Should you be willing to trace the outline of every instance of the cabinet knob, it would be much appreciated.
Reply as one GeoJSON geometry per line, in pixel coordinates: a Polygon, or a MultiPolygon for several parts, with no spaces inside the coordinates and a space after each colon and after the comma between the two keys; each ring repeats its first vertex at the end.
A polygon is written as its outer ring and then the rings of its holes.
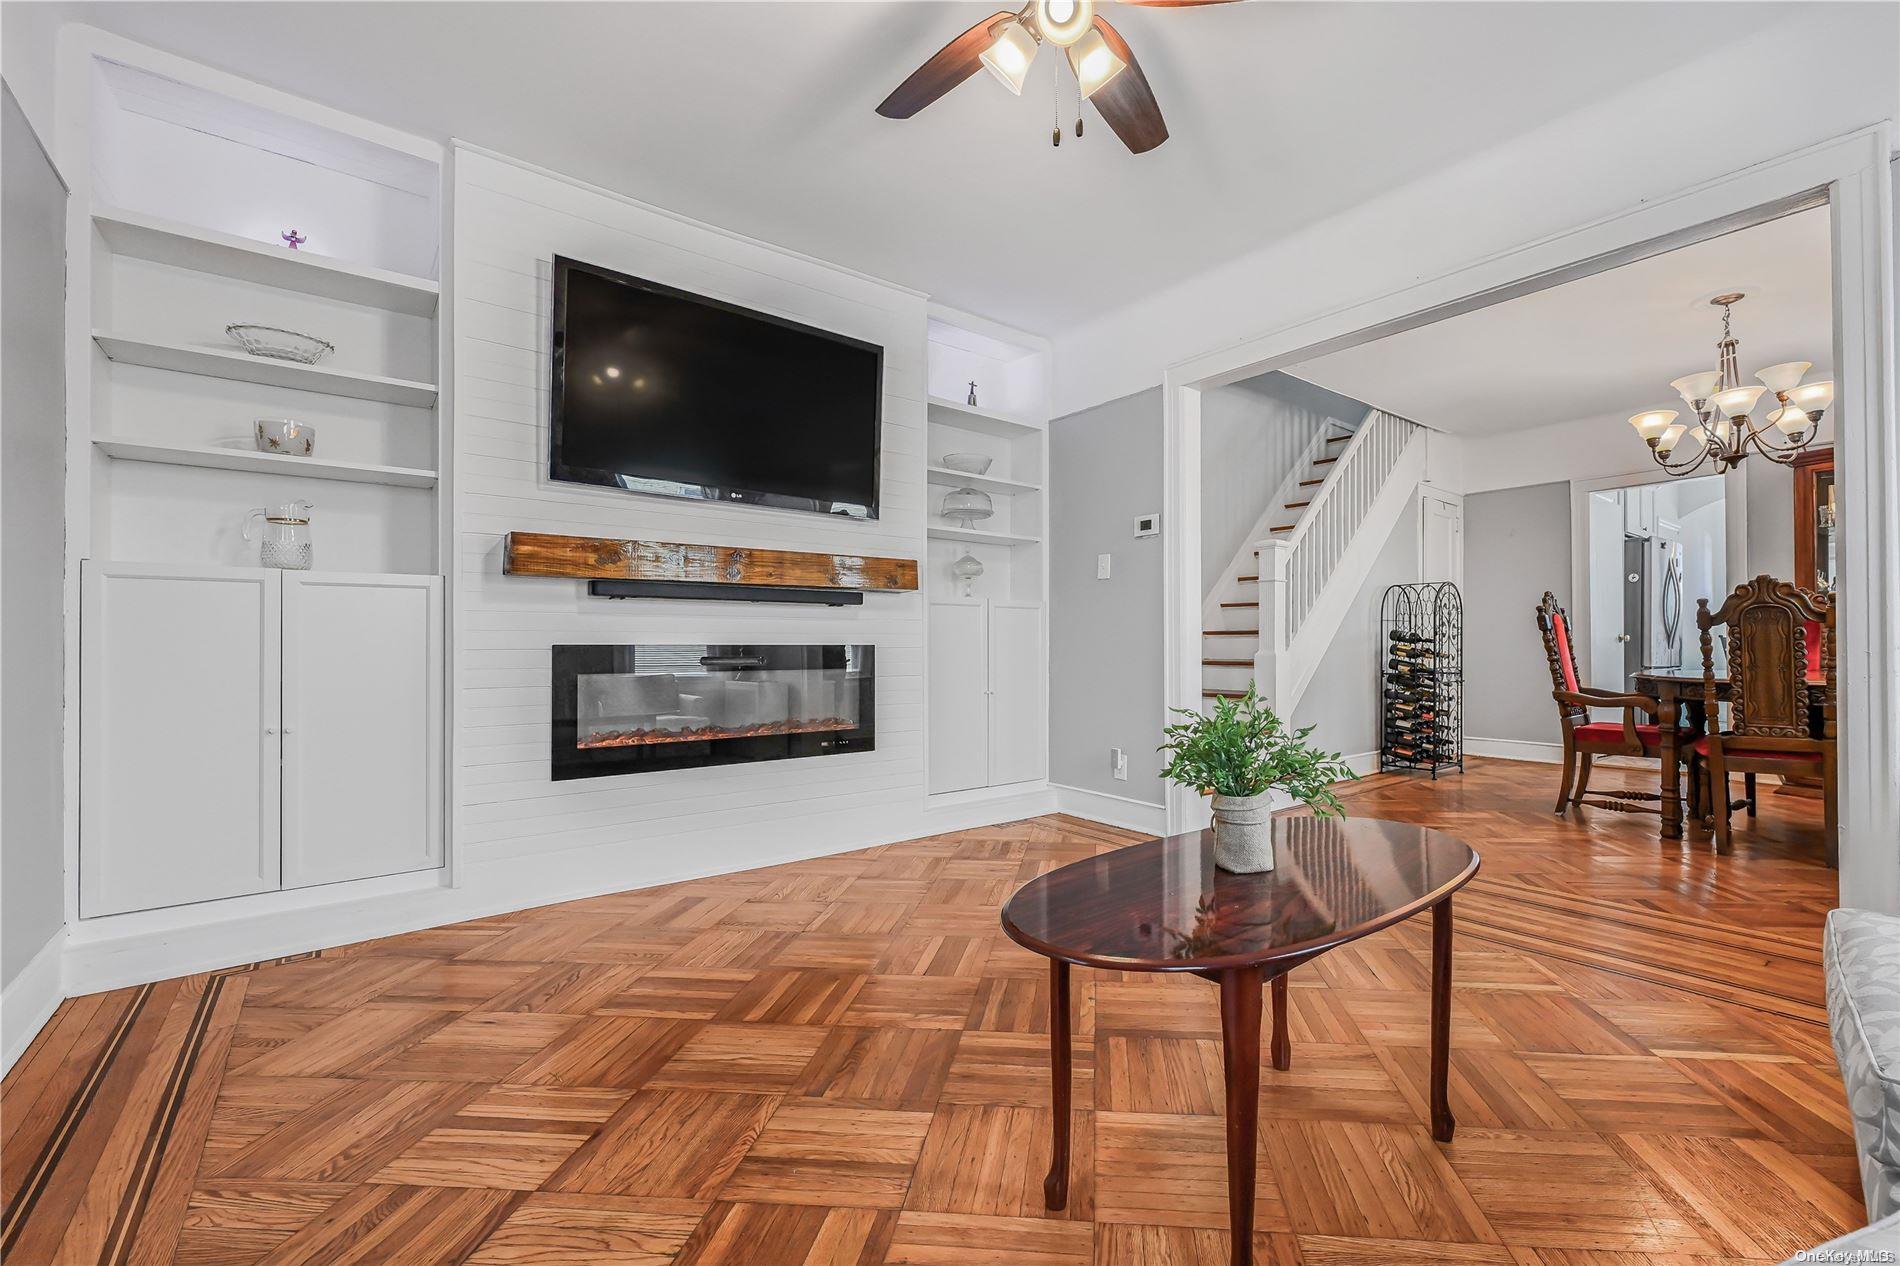
{"type": "Polygon", "coordinates": [[[271,727],[266,727],[264,731],[266,735],[273,735],[277,733],[277,728],[273,726],[271,727]]]}

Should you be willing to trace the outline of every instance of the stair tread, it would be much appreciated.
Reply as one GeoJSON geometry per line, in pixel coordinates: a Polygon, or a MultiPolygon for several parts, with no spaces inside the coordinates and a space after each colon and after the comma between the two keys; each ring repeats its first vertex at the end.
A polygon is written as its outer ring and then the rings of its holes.
{"type": "Polygon", "coordinates": [[[1257,582],[1259,579],[1258,575],[1243,575],[1235,578],[1237,583],[1257,582]]]}
{"type": "Polygon", "coordinates": [[[1312,464],[1317,465],[1335,464],[1339,459],[1331,456],[1322,458],[1314,459],[1312,464]]]}
{"type": "Polygon", "coordinates": [[[1260,630],[1256,629],[1233,629],[1203,630],[1204,636],[1232,636],[1236,635],[1257,636],[1260,630]]]}
{"type": "Polygon", "coordinates": [[[1257,601],[1225,601],[1220,604],[1222,608],[1258,608],[1261,604],[1257,601]]]}
{"type": "Polygon", "coordinates": [[[1343,442],[1351,438],[1351,433],[1346,434],[1330,436],[1324,441],[1329,444],[1343,442]]]}
{"type": "Polygon", "coordinates": [[[1322,478],[1316,479],[1300,481],[1298,486],[1303,487],[1317,486],[1321,485],[1326,481],[1322,478]]]}
{"type": "Polygon", "coordinates": [[[1294,509],[1307,507],[1311,504],[1311,500],[1292,503],[1285,503],[1283,508],[1292,508],[1294,509]]]}
{"type": "Polygon", "coordinates": [[[1242,690],[1217,690],[1205,689],[1201,692],[1203,698],[1222,698],[1239,699],[1245,697],[1246,691],[1242,690]]]}
{"type": "Polygon", "coordinates": [[[1202,659],[1202,664],[1206,667],[1253,667],[1254,661],[1250,659],[1202,659]]]}
{"type": "Polygon", "coordinates": [[[1288,532],[1292,530],[1295,525],[1284,525],[1271,528],[1271,531],[1276,533],[1283,532],[1288,532]]]}

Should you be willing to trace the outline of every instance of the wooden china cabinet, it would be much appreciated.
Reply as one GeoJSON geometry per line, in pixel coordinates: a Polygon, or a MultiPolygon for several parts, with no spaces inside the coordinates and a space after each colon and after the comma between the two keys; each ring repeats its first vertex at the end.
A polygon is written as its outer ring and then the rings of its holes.
{"type": "Polygon", "coordinates": [[[1833,592],[1836,578],[1838,535],[1835,488],[1834,450],[1830,447],[1803,452],[1794,462],[1794,530],[1795,586],[1810,591],[1833,592]]]}

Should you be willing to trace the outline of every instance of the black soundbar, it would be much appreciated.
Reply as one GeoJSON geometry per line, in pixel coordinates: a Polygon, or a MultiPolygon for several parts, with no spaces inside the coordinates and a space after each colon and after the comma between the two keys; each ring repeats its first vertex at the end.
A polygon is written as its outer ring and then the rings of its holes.
{"type": "Polygon", "coordinates": [[[594,596],[616,599],[644,598],[653,599],[735,601],[813,604],[835,606],[863,605],[864,595],[860,591],[820,588],[682,581],[594,579],[589,581],[589,593],[594,596]]]}

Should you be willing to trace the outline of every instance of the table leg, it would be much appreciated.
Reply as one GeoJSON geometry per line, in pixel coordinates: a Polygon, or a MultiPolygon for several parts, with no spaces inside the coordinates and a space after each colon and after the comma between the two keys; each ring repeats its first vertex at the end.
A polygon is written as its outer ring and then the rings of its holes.
{"type": "Polygon", "coordinates": [[[1658,691],[1658,721],[1660,730],[1661,836],[1663,840],[1680,840],[1683,834],[1683,818],[1677,733],[1678,729],[1679,701],[1674,691],[1664,688],[1658,691]]]}
{"type": "Polygon", "coordinates": [[[1274,1069],[1284,1071],[1290,1068],[1290,1041],[1288,1033],[1288,1010],[1289,1000],[1287,975],[1283,973],[1274,978],[1271,985],[1272,1011],[1271,1060],[1274,1069]]]}
{"type": "Polygon", "coordinates": [[[1241,967],[1220,972],[1219,978],[1226,1102],[1226,1137],[1232,1266],[1252,1266],[1252,1258],[1259,1085],[1262,973],[1258,967],[1241,967]]]}
{"type": "Polygon", "coordinates": [[[1052,1084],[1052,1160],[1044,1185],[1046,1207],[1051,1210],[1062,1210],[1067,1203],[1071,1138],[1071,1038],[1070,963],[1052,958],[1050,978],[1050,1029],[1052,1084]]]}
{"type": "Polygon", "coordinates": [[[1433,1138],[1442,1143],[1451,1142],[1455,1127],[1448,1094],[1449,1069],[1452,955],[1452,899],[1448,895],[1432,908],[1432,969],[1430,1083],[1431,1123],[1433,1138]]]}

